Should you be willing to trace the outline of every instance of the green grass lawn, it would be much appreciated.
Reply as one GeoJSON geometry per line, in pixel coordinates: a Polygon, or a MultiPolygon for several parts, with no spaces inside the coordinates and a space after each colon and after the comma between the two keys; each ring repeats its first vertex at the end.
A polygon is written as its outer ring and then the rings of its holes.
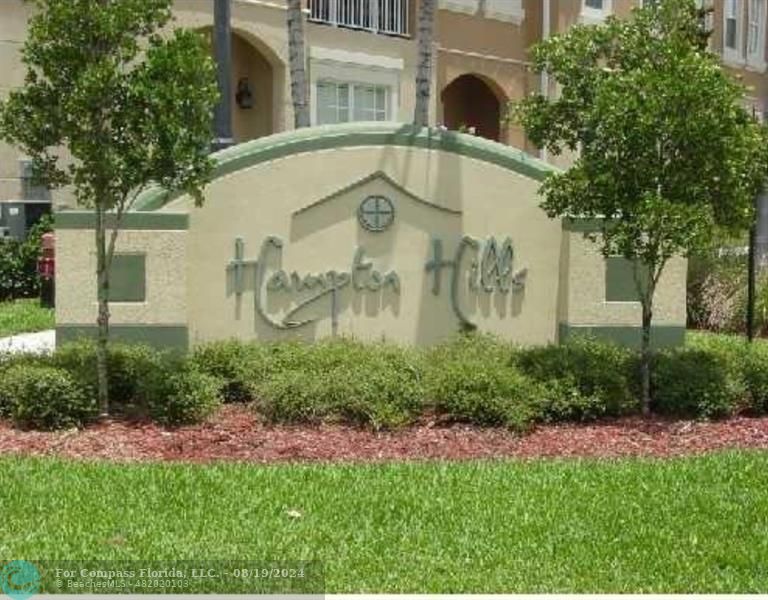
{"type": "Polygon", "coordinates": [[[0,338],[21,333],[34,332],[54,328],[54,310],[40,307],[38,299],[21,299],[12,301],[0,302],[0,338]]]}
{"type": "Polygon", "coordinates": [[[329,592],[768,592],[768,453],[745,452],[672,460],[560,461],[284,466],[74,463],[50,459],[0,459],[0,556],[15,559],[159,559],[322,560],[329,592]]]}

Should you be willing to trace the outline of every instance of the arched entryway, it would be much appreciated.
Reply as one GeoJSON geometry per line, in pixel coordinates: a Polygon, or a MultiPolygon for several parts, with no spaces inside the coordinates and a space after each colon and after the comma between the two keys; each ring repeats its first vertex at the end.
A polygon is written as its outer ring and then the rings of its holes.
{"type": "MultiPolygon", "coordinates": [[[[232,120],[233,136],[236,144],[281,131],[279,117],[276,113],[276,107],[280,106],[283,87],[284,68],[277,57],[258,40],[238,31],[233,31],[231,52],[232,60],[232,120]]],[[[206,32],[210,40],[211,32],[209,28],[206,32]]],[[[213,44],[211,39],[211,50],[213,53],[213,44]]]]}
{"type": "Polygon", "coordinates": [[[501,138],[501,100],[488,83],[476,75],[467,74],[454,79],[443,91],[441,96],[444,124],[449,130],[466,130],[474,127],[476,135],[499,142],[501,138]]]}

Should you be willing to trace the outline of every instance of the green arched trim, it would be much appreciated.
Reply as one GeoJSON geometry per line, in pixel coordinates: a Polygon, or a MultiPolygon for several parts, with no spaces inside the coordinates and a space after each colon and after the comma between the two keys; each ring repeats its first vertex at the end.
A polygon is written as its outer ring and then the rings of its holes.
{"type": "MultiPolygon", "coordinates": [[[[213,155],[216,162],[214,179],[265,162],[296,154],[340,148],[371,146],[393,146],[440,150],[490,163],[540,181],[557,169],[518,149],[470,135],[433,129],[416,129],[410,125],[387,123],[351,123],[300,129],[261,138],[225,149],[213,155]]],[[[182,196],[183,192],[170,194],[161,188],[154,188],[146,191],[137,199],[134,210],[147,211],[156,210],[175,198],[182,196]]]]}

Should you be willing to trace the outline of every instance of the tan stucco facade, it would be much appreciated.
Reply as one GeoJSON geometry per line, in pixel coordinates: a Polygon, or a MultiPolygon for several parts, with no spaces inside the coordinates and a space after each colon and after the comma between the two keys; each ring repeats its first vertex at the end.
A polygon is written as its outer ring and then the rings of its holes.
{"type": "MultiPolygon", "coordinates": [[[[544,36],[563,32],[576,23],[595,23],[612,13],[625,18],[641,0],[604,0],[603,12],[587,9],[584,0],[438,0],[434,49],[435,57],[431,122],[455,127],[474,124],[460,115],[472,112],[472,97],[465,98],[463,110],[445,106],[444,99],[461,97],[444,93],[460,77],[474,77],[476,86],[486,86],[497,102],[502,116],[507,104],[541,88],[542,79],[529,71],[529,48],[544,36]],[[548,8],[549,20],[544,24],[545,4],[548,8]]],[[[419,0],[404,0],[408,19],[402,35],[386,35],[308,20],[306,27],[307,62],[312,98],[316,96],[317,81],[329,79],[385,86],[389,91],[388,120],[405,123],[412,119],[417,52],[415,35],[419,0]]],[[[254,95],[254,108],[242,109],[233,101],[233,128],[237,143],[292,129],[293,122],[288,73],[285,0],[232,0],[233,52],[233,86],[247,77],[254,95]]],[[[725,64],[749,86],[749,101],[760,115],[768,112],[768,78],[765,67],[767,35],[763,35],[762,59],[749,58],[747,50],[748,3],[742,1],[737,52],[724,49],[724,2],[714,1],[712,48],[723,55],[725,64]]],[[[23,82],[24,70],[19,53],[25,36],[30,6],[21,0],[4,0],[0,9],[0,98],[23,82]]],[[[0,202],[23,198],[18,152],[0,143],[0,202]]],[[[175,0],[176,25],[208,31],[213,23],[211,0],[175,0]]],[[[537,152],[517,126],[501,126],[498,140],[533,153],[537,152]]],[[[72,205],[72,196],[65,190],[53,193],[55,205],[72,205]]],[[[551,159],[559,166],[567,166],[569,157],[551,159]]],[[[554,81],[550,83],[550,94],[557,94],[554,81]]],[[[317,117],[317,107],[313,99],[313,120],[317,117]]]]}
{"type": "MultiPolygon", "coordinates": [[[[137,254],[147,256],[146,299],[142,302],[112,302],[111,307],[111,321],[113,325],[132,324],[143,324],[151,326],[162,324],[187,324],[188,305],[186,274],[188,235],[186,230],[129,230],[121,231],[115,251],[119,254],[137,254]]],[[[97,310],[97,291],[94,276],[96,269],[96,258],[92,236],[83,235],[83,230],[62,228],[57,233],[56,323],[88,324],[95,321],[97,310]]]]}
{"type": "MultiPolygon", "coordinates": [[[[142,300],[111,305],[115,327],[141,328],[149,339],[158,328],[184,328],[187,346],[217,339],[316,339],[334,335],[428,346],[466,329],[492,333],[521,344],[540,344],[559,341],[565,329],[622,327],[639,330],[638,302],[606,302],[606,264],[593,245],[558,219],[549,219],[539,206],[537,190],[549,166],[507,146],[465,135],[417,133],[398,125],[352,124],[283,133],[219,152],[217,177],[206,190],[207,203],[198,209],[186,195],[168,200],[153,192],[142,198],[117,246],[118,254],[142,253],[146,258],[141,284],[147,291],[142,300]]],[[[96,319],[93,234],[84,212],[66,211],[59,213],[57,325],[62,332],[89,328],[96,319]]],[[[672,262],[657,291],[657,324],[682,332],[685,322],[685,260],[672,262]]]]}

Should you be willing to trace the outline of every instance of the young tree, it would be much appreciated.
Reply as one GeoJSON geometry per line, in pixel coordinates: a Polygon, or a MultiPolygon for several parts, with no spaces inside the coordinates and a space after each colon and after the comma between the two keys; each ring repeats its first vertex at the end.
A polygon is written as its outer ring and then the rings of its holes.
{"type": "Polygon", "coordinates": [[[305,44],[304,31],[304,21],[302,7],[302,0],[288,0],[287,13],[287,24],[289,48],[289,59],[292,101],[294,110],[294,123],[296,129],[310,126],[310,118],[306,72],[305,44]]]}
{"type": "Polygon", "coordinates": [[[606,257],[620,255],[633,262],[642,315],[642,395],[644,415],[650,413],[651,332],[654,292],[667,262],[675,255],[686,255],[708,241],[717,228],[737,229],[747,226],[753,217],[753,200],[767,173],[766,133],[743,108],[744,88],[721,69],[718,58],[702,44],[701,15],[693,0],[667,0],[635,11],[629,20],[608,19],[604,25],[573,27],[567,34],[548,39],[534,49],[534,68],[548,71],[559,83],[562,95],[551,102],[539,95],[529,96],[514,109],[532,142],[556,155],[566,148],[579,154],[569,170],[549,177],[542,186],[543,207],[551,217],[573,216],[597,219],[600,232],[591,236],[606,257]]]}
{"type": "Polygon", "coordinates": [[[436,16],[436,0],[421,0],[418,19],[418,60],[416,76],[416,98],[414,116],[414,126],[419,127],[426,127],[428,123],[432,76],[434,24],[436,16]]]}
{"type": "Polygon", "coordinates": [[[171,20],[171,0],[34,0],[34,9],[22,55],[28,70],[23,88],[12,91],[0,108],[0,137],[16,145],[32,159],[34,178],[51,187],[72,186],[79,205],[92,208],[95,215],[95,248],[97,260],[98,324],[97,358],[99,407],[103,415],[108,414],[107,349],[109,330],[109,271],[122,218],[140,192],[153,183],[170,190],[185,190],[202,203],[201,189],[210,178],[212,165],[208,156],[214,106],[218,96],[215,69],[204,40],[196,33],[179,29],[166,36],[160,32],[171,20]]]}

